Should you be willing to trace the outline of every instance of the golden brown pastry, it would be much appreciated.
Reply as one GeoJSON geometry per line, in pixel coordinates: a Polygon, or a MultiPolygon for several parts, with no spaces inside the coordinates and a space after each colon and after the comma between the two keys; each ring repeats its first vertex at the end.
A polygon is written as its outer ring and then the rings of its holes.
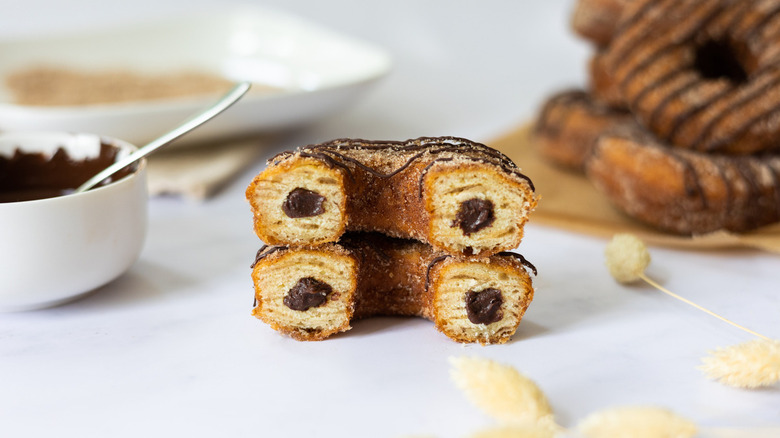
{"type": "Polygon", "coordinates": [[[668,1],[640,0],[627,4],[616,32],[604,53],[604,67],[637,118],[661,139],[675,146],[701,151],[746,154],[780,149],[780,27],[780,0],[690,0],[668,1]]]}
{"type": "Polygon", "coordinates": [[[632,0],[579,0],[576,4],[572,18],[572,28],[581,36],[589,40],[597,46],[600,47],[606,46],[611,40],[615,32],[623,10],[626,4],[632,0]]]}
{"type": "Polygon", "coordinates": [[[313,248],[264,247],[258,253],[252,274],[255,287],[256,306],[252,313],[273,328],[298,340],[321,340],[335,333],[349,330],[351,320],[379,315],[417,316],[432,320],[438,330],[457,342],[490,344],[506,342],[514,333],[534,295],[529,269],[535,273],[535,268],[517,253],[503,253],[479,259],[450,256],[417,241],[391,238],[375,233],[346,234],[339,243],[329,243],[313,248]]]}
{"type": "Polygon", "coordinates": [[[503,154],[484,145],[455,137],[417,138],[404,142],[379,142],[345,139],[304,147],[292,152],[283,153],[271,159],[267,168],[253,179],[246,192],[254,215],[254,230],[261,240],[272,245],[314,245],[337,241],[345,231],[377,231],[396,237],[418,239],[448,253],[485,256],[517,247],[523,235],[523,227],[537,202],[532,182],[503,154]]]}
{"type": "Polygon", "coordinates": [[[589,62],[588,90],[595,100],[603,102],[607,105],[621,111],[628,111],[628,105],[623,96],[616,82],[607,68],[605,64],[605,53],[602,51],[593,55],[589,62]]]}
{"type": "Polygon", "coordinates": [[[590,153],[598,137],[603,133],[616,127],[634,123],[633,118],[629,113],[615,109],[593,99],[591,95],[581,90],[567,90],[554,95],[544,104],[533,130],[533,143],[544,158],[559,166],[579,171],[583,170],[585,159],[590,153]]]}
{"type": "Polygon", "coordinates": [[[659,143],[648,134],[631,129],[620,132],[607,133],[598,138],[593,154],[586,161],[586,173],[591,182],[619,208],[631,216],[653,227],[679,234],[694,235],[723,230],[739,232],[751,230],[780,220],[780,156],[738,156],[710,154],[673,148],[659,143]]]}

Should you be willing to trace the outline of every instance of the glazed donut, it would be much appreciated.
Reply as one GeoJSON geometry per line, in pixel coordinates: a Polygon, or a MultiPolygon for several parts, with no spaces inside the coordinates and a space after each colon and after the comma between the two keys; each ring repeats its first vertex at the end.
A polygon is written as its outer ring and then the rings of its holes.
{"type": "Polygon", "coordinates": [[[336,241],[346,231],[378,231],[395,237],[419,239],[447,253],[485,256],[517,247],[522,237],[524,225],[537,202],[533,184],[508,157],[491,148],[458,137],[417,138],[404,142],[378,142],[344,139],[305,147],[270,158],[267,168],[253,179],[246,192],[254,217],[254,232],[266,243],[273,245],[315,245],[336,241]]]}
{"type": "Polygon", "coordinates": [[[631,0],[579,0],[576,5],[572,17],[572,27],[576,33],[600,47],[606,46],[611,41],[625,5],[631,0]]]}
{"type": "Polygon", "coordinates": [[[737,232],[748,231],[780,220],[780,156],[739,156],[705,153],[668,147],[659,143],[646,133],[626,128],[620,132],[608,133],[599,137],[593,152],[586,162],[586,174],[595,187],[606,195],[612,203],[629,215],[653,227],[678,234],[697,235],[722,230],[737,232]]]}
{"type": "Polygon", "coordinates": [[[641,0],[627,4],[618,29],[605,52],[604,64],[623,97],[636,117],[662,140],[679,147],[701,151],[735,154],[747,154],[780,149],[780,70],[780,0],[641,0]]]}
{"type": "Polygon", "coordinates": [[[276,330],[302,341],[322,340],[335,333],[349,330],[351,320],[379,315],[417,316],[432,320],[438,330],[457,342],[490,344],[506,342],[514,333],[534,295],[531,279],[526,269],[536,272],[535,268],[517,253],[503,253],[480,259],[459,258],[434,250],[430,246],[414,240],[395,239],[376,233],[346,234],[339,243],[329,243],[312,248],[263,247],[258,253],[252,271],[256,303],[252,314],[276,330]]]}
{"type": "Polygon", "coordinates": [[[632,117],[629,113],[611,108],[595,100],[583,90],[567,90],[552,96],[543,106],[533,130],[533,141],[542,156],[549,161],[562,167],[582,171],[585,159],[590,153],[596,140],[602,133],[618,126],[634,123],[632,117]]]}

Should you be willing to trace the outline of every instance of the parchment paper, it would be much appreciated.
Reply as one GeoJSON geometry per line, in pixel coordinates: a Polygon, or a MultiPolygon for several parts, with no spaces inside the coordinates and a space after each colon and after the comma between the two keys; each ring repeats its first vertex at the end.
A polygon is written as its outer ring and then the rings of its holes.
{"type": "Polygon", "coordinates": [[[649,244],[694,249],[749,247],[780,253],[780,223],[764,227],[751,232],[740,234],[723,231],[692,237],[669,234],[657,231],[644,225],[621,213],[610,204],[607,199],[598,192],[582,174],[552,166],[541,158],[531,143],[530,127],[525,125],[486,144],[500,150],[510,157],[532,180],[541,199],[536,211],[530,216],[531,223],[544,224],[578,232],[607,237],[619,232],[627,232],[634,233],[649,244]]]}

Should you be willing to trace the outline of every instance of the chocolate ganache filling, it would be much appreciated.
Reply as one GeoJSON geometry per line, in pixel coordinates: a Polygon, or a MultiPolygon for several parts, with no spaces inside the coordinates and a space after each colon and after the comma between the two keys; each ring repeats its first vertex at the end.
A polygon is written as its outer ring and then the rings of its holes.
{"type": "Polygon", "coordinates": [[[503,303],[503,297],[500,289],[488,288],[481,291],[468,291],[465,298],[467,315],[470,322],[474,324],[481,324],[485,325],[499,321],[503,318],[503,313],[500,308],[503,303]]]}
{"type": "Polygon", "coordinates": [[[293,218],[310,217],[319,215],[324,213],[323,203],[326,199],[325,197],[316,192],[299,187],[294,189],[289,193],[282,206],[282,210],[288,217],[293,218]]]}
{"type": "Polygon", "coordinates": [[[284,305],[293,310],[300,311],[305,311],[312,307],[318,307],[323,305],[327,300],[329,295],[332,291],[332,287],[329,285],[312,277],[305,277],[298,280],[298,282],[291,288],[283,299],[284,305]]]}
{"type": "Polygon", "coordinates": [[[456,216],[453,226],[459,226],[463,231],[466,236],[479,231],[491,225],[494,221],[494,206],[492,201],[482,199],[474,198],[469,200],[462,202],[456,216]]]}

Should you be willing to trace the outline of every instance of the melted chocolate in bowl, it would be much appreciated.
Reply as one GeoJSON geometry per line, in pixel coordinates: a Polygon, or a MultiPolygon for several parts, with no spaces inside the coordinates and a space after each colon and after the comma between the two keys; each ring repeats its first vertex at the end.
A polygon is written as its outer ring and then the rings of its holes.
{"type": "MultiPolygon", "coordinates": [[[[61,146],[52,156],[38,152],[24,152],[18,147],[12,156],[0,155],[0,203],[6,203],[50,198],[68,194],[97,173],[115,162],[119,149],[113,146],[103,143],[100,149],[100,153],[97,157],[78,160],[73,160],[61,146]]],[[[125,177],[135,171],[138,165],[131,165],[117,173],[98,186],[102,186],[125,177]]]]}

